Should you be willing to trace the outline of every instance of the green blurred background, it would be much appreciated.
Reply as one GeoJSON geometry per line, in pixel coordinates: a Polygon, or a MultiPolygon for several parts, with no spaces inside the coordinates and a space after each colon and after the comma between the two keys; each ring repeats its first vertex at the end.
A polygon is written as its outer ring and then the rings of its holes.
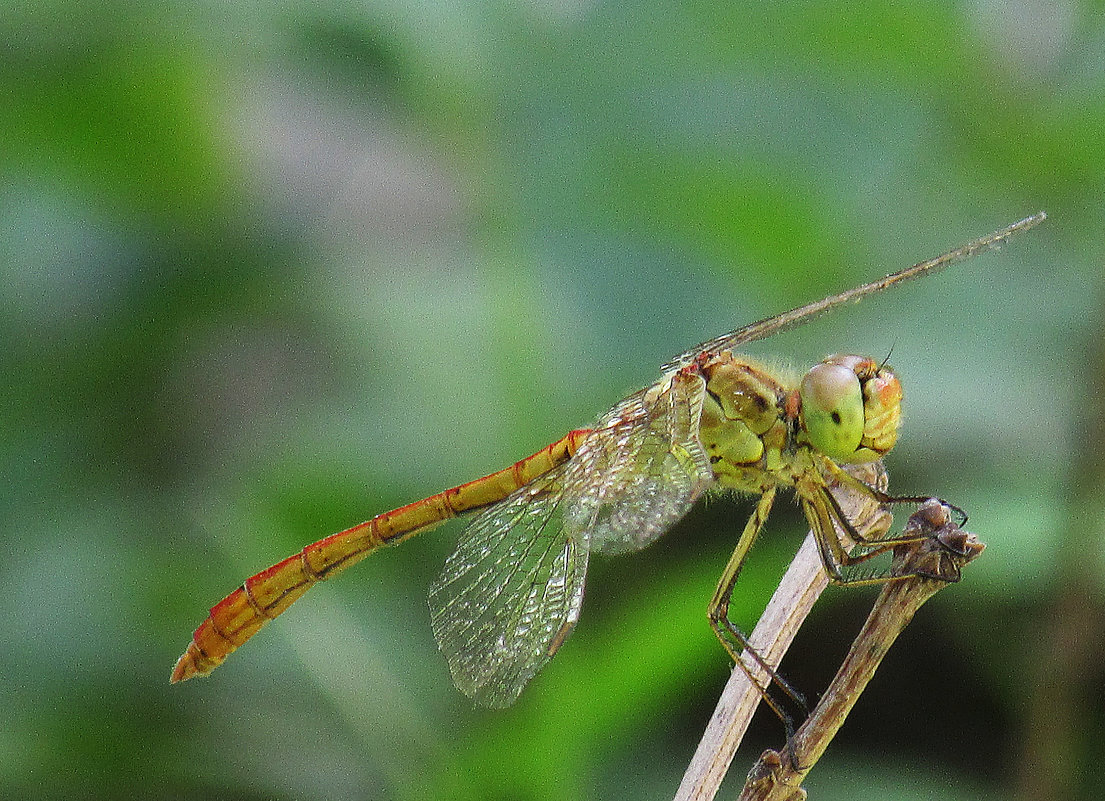
{"type": "MultiPolygon", "coordinates": [[[[815,799],[1097,798],[1104,775],[1105,680],[1101,340],[1105,133],[1105,18],[1100,3],[994,0],[955,4],[556,2],[75,3],[52,0],[0,9],[0,328],[2,332],[0,640],[0,798],[664,799],[672,796],[730,668],[703,615],[749,504],[726,497],[701,506],[658,544],[635,557],[593,560],[583,618],[570,642],[509,711],[480,711],[454,690],[430,632],[424,596],[461,527],[456,524],[379,555],[312,594],[208,679],[170,687],[169,670],[208,608],[246,576],[330,532],[510,463],[583,424],[658,374],[658,364],[698,341],[939,253],[1043,208],[1050,221],[997,252],[750,348],[798,367],[834,351],[890,354],[906,386],[905,430],[888,462],[895,491],[938,494],[965,507],[988,552],[916,618],[807,785],[815,799]]],[[[826,685],[876,593],[832,589],[809,620],[783,672],[811,696],[826,685]]],[[[781,503],[740,584],[734,615],[750,625],[806,530],[792,503],[781,503]]],[[[762,712],[722,794],[733,796],[760,749],[782,745],[781,726],[762,712]]]]}

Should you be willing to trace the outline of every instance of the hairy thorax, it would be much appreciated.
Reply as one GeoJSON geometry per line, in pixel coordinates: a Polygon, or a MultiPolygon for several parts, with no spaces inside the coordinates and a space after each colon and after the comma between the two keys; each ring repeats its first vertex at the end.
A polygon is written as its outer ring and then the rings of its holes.
{"type": "Polygon", "coordinates": [[[699,360],[699,366],[706,385],[699,435],[720,486],[759,494],[772,485],[794,486],[805,477],[821,473],[820,465],[828,458],[840,464],[879,460],[895,443],[900,414],[901,385],[891,370],[869,358],[854,356],[833,356],[820,363],[799,382],[746,357],[724,351],[699,360]],[[823,384],[838,380],[855,381],[856,401],[852,404],[822,406],[823,384]]]}

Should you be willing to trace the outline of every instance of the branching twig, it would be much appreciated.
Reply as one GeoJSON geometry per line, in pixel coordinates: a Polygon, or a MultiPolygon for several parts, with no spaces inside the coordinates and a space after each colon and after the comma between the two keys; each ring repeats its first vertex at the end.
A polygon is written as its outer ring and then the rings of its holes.
{"type": "Polygon", "coordinates": [[[948,508],[935,500],[924,503],[905,528],[927,537],[915,544],[896,548],[894,572],[909,577],[885,585],[865,624],[820,703],[787,746],[788,753],[766,752],[752,772],[740,797],[742,801],[797,801],[806,797],[799,785],[826,749],[894,641],[923,603],[949,582],[958,580],[961,567],[976,557],[984,549],[974,536],[958,528],[948,508]]]}
{"type": "MultiPolygon", "coordinates": [[[[714,798],[761,698],[760,690],[750,682],[745,671],[734,668],[675,796],[675,801],[709,801],[714,798]]],[[[750,637],[750,641],[766,663],[776,669],[815,601],[829,583],[811,532],[792,562],[750,637]]],[[[860,533],[873,539],[888,530],[892,517],[866,494],[862,496],[847,488],[835,487],[833,493],[860,533]]],[[[886,476],[880,463],[869,463],[851,468],[852,473],[869,485],[885,490],[886,476]]],[[[763,669],[750,659],[745,659],[746,667],[762,685],[766,679],[763,669]]]]}
{"type": "MultiPolygon", "coordinates": [[[[714,798],[761,698],[759,689],[754,687],[742,670],[734,668],[675,797],[675,801],[709,801],[714,798]]],[[[764,612],[749,639],[766,663],[776,668],[813,605],[828,583],[812,533],[806,539],[764,612]]],[[[762,683],[766,677],[761,668],[747,659],[746,663],[762,683]]]]}

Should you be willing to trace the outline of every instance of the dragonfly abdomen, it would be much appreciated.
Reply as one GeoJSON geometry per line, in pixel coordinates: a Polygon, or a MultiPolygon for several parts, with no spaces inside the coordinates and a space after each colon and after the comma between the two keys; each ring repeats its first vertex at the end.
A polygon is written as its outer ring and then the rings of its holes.
{"type": "Polygon", "coordinates": [[[336,575],[385,545],[394,544],[435,527],[452,518],[502,500],[515,490],[563,463],[573,455],[590,430],[575,430],[556,442],[502,470],[388,512],[306,546],[299,552],[252,576],[212,608],[208,616],[195,631],[191,642],[174,667],[171,678],[173,683],[210,674],[235,650],[251,638],[269,621],[280,615],[316,583],[336,575]]]}

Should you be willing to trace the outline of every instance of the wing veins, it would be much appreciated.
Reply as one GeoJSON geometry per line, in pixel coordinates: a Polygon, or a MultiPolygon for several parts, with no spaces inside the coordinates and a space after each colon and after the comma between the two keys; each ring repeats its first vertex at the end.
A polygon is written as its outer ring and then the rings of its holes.
{"type": "Polygon", "coordinates": [[[985,250],[998,247],[1007,239],[1017,233],[1034,227],[1047,218],[1044,212],[1038,213],[948,252],[855,288],[756,322],[700,344],[676,357],[662,367],[665,371],[677,368],[691,362],[700,353],[734,348],[801,325],[839,306],[852,302],[857,302],[867,296],[919,277],[938,272],[953,264],[970,258],[985,250]]]}
{"type": "MultiPolygon", "coordinates": [[[[548,544],[544,552],[534,565],[531,575],[538,573],[538,569],[553,546],[557,544],[558,537],[542,538],[542,534],[556,513],[555,504],[545,516],[525,545],[520,557],[512,567],[505,580],[499,582],[493,594],[484,596],[476,595],[487,602],[483,607],[481,617],[497,605],[504,592],[514,584],[514,580],[518,575],[535,545],[539,540],[546,539],[548,544]]],[[[480,637],[483,628],[472,621],[472,625],[467,626],[466,630],[471,633],[463,645],[468,650],[480,637]]],[[[476,585],[470,585],[457,594],[450,602],[449,607],[460,601],[462,597],[477,589],[476,585]]],[[[505,530],[513,530],[518,524],[518,518],[524,517],[526,510],[522,509],[511,524],[504,527],[505,530]]],[[[479,576],[480,581],[489,576],[494,578],[496,562],[479,576]]],[[[516,623],[520,616],[520,609],[516,607],[511,609],[510,623],[516,623]]],[[[538,584],[532,577],[529,582],[531,590],[538,584]]],[[[504,627],[505,630],[514,630],[514,626],[504,627]]],[[[531,597],[528,592],[523,598],[531,597]]],[[[521,608],[526,608],[522,603],[521,608]]]]}

